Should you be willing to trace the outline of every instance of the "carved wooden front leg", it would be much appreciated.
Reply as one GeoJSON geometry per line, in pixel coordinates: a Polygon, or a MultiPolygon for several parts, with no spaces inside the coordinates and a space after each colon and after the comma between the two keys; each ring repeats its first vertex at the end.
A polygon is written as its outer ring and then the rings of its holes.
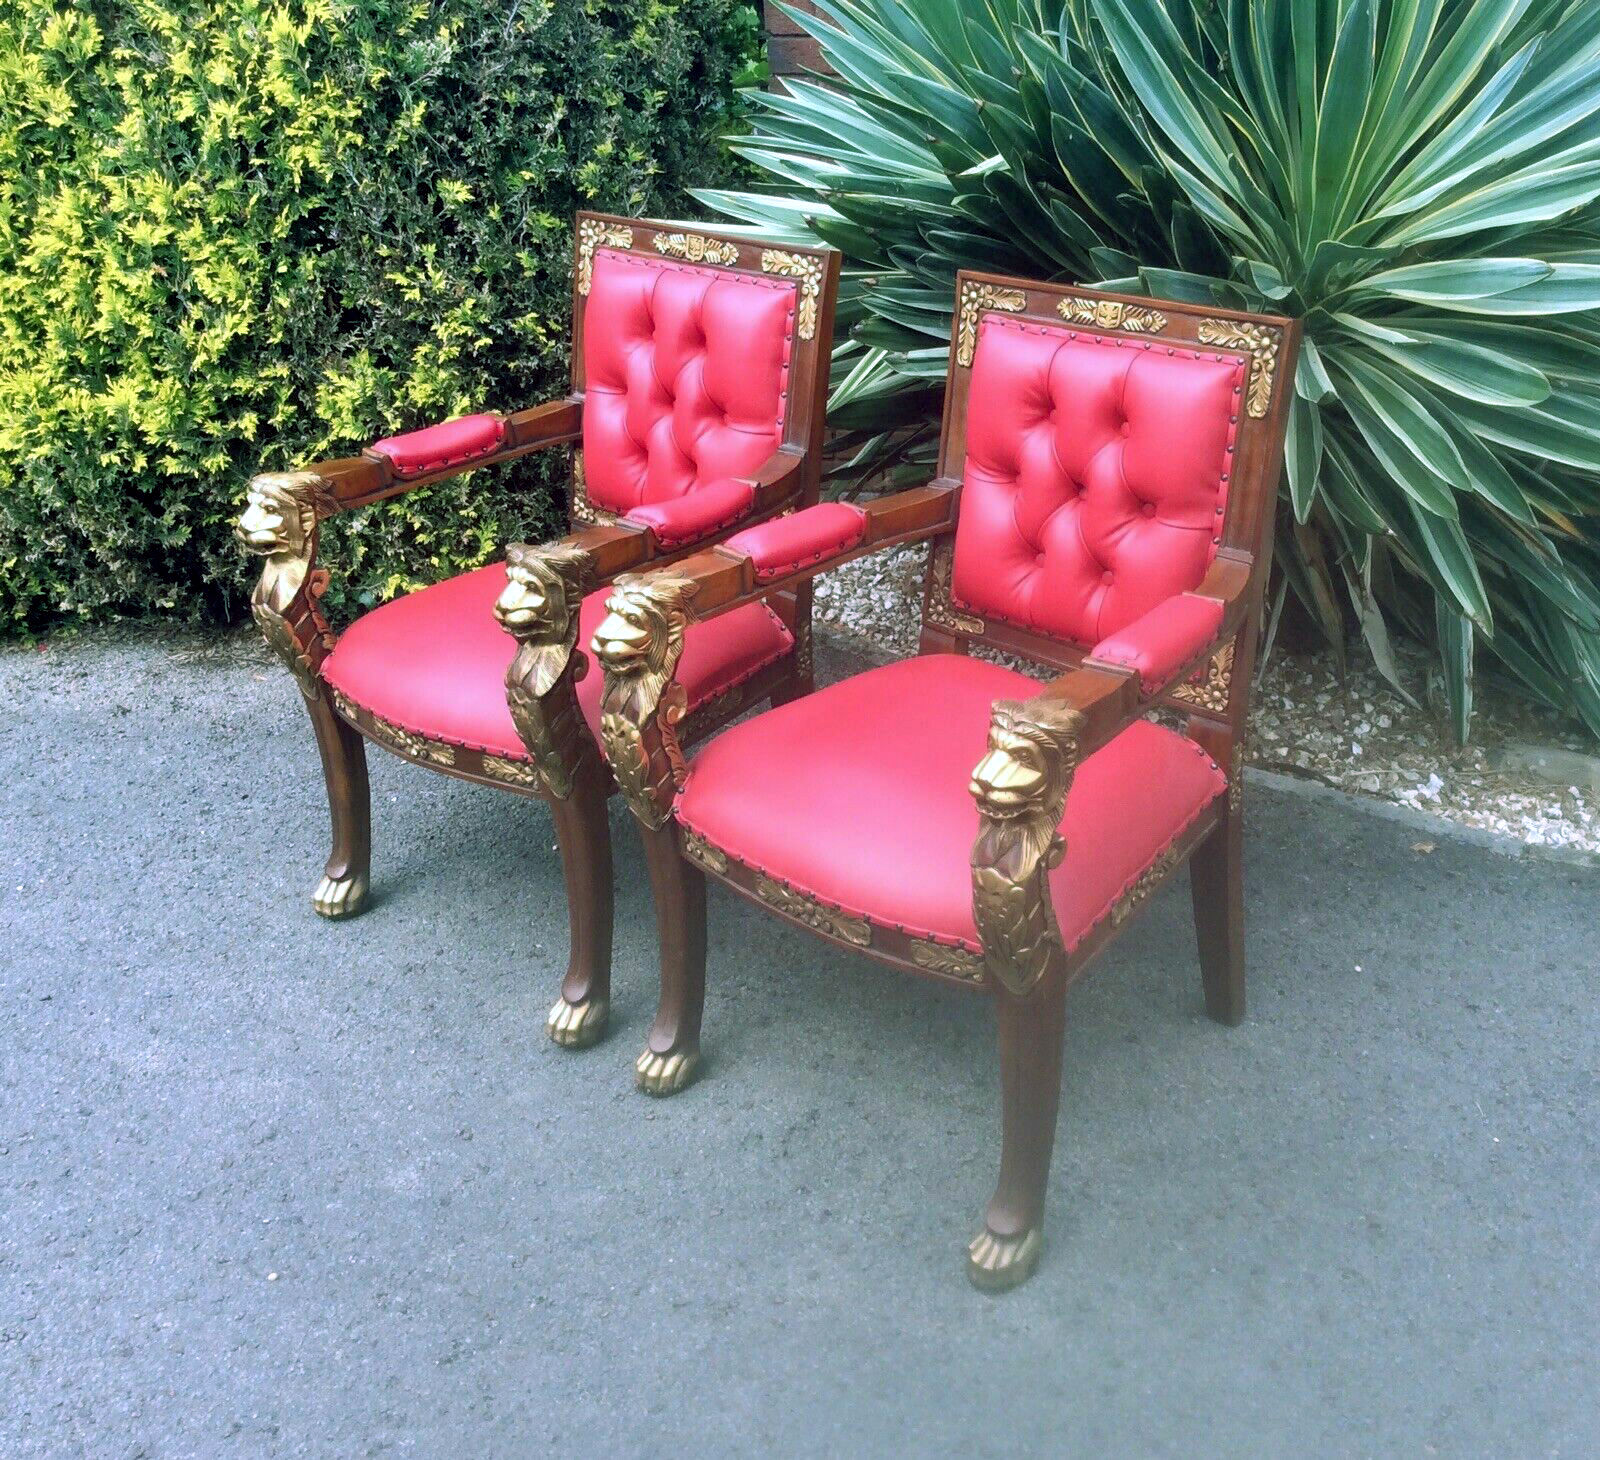
{"type": "Polygon", "coordinates": [[[576,686],[587,665],[576,644],[583,595],[594,569],[593,556],[575,545],[560,543],[540,546],[514,545],[507,554],[507,582],[494,607],[500,623],[519,643],[505,680],[511,716],[552,806],[566,883],[571,933],[569,965],[559,997],[546,1020],[551,1040],[570,1049],[591,1045],[603,1035],[608,1021],[612,923],[612,874],[604,770],[578,705],[576,686]]]}
{"type": "Polygon", "coordinates": [[[1065,1004],[1064,955],[1049,888],[1049,874],[1066,850],[1058,829],[1077,762],[1082,720],[1076,711],[1050,700],[1001,702],[994,706],[987,753],[974,771],[970,789],[978,805],[981,826],[972,854],[974,915],[984,953],[985,970],[996,994],[1003,1093],[1003,1145],[1000,1178],[980,1232],[969,1246],[968,1273],[976,1287],[996,1291],[1014,1287],[1033,1273],[1042,1247],[1042,1217],[1058,1107],[1065,1004]]]}
{"type": "Polygon", "coordinates": [[[360,736],[337,718],[320,677],[320,667],[335,639],[318,607],[328,576],[315,567],[318,522],[339,507],[325,480],[314,472],[261,474],[250,482],[245,510],[236,528],[236,538],[246,550],[265,559],[262,574],[252,596],[252,614],[270,648],[284,661],[304,694],[321,755],[332,823],[333,845],[323,876],[312,897],[318,914],[333,919],[353,916],[365,907],[370,876],[370,814],[364,746],[360,736]]]}
{"type": "Polygon", "coordinates": [[[705,894],[703,874],[681,856],[671,815],[674,798],[683,783],[684,763],[675,729],[684,712],[684,692],[674,679],[688,622],[684,606],[695,587],[692,580],[666,572],[617,578],[592,646],[607,675],[601,708],[601,733],[614,778],[642,827],[657,911],[661,967],[661,996],[657,1016],[636,1066],[637,1083],[647,1094],[670,1095],[687,1086],[697,1071],[705,957],[705,894]]]}

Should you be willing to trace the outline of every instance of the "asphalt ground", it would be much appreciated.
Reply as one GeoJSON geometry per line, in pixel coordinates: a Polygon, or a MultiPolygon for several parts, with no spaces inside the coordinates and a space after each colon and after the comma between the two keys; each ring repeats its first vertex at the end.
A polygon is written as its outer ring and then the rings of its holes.
{"type": "Polygon", "coordinates": [[[1205,1020],[1183,879],[1154,899],[1073,995],[1045,1259],[1028,1286],[998,1299],[971,1290],[961,1261],[997,1169],[997,1064],[988,1006],[831,950],[713,888],[705,1078],[670,1102],[635,1094],[631,1066],[654,1006],[652,913],[639,846],[617,808],[618,926],[612,1038],[581,1054],[555,1049],[541,1032],[565,950],[561,881],[544,808],[417,770],[374,750],[375,905],[352,924],[323,924],[308,907],[327,837],[317,758],[291,681],[246,640],[135,634],[0,652],[0,1456],[1020,1455],[1590,1456],[1600,1435],[1596,977],[1600,871],[1524,860],[1327,797],[1252,786],[1247,813],[1250,1018],[1234,1031],[1205,1020]]]}

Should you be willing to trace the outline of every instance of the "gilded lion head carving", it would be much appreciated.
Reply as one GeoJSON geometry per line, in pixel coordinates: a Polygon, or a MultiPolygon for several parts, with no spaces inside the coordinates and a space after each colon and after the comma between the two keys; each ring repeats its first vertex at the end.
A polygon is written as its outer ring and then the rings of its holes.
{"type": "Polygon", "coordinates": [[[664,684],[674,670],[683,642],[687,621],[685,605],[698,587],[694,580],[667,570],[647,575],[625,575],[616,579],[606,605],[607,615],[596,631],[591,648],[611,675],[637,678],[646,683],[657,680],[664,684]]]}
{"type": "Polygon", "coordinates": [[[319,517],[330,514],[337,505],[325,480],[313,471],[259,474],[249,482],[246,507],[235,528],[236,539],[246,551],[259,556],[309,557],[311,542],[319,517]]]}
{"type": "Polygon", "coordinates": [[[972,774],[969,788],[983,815],[1000,821],[1051,811],[1058,820],[1075,764],[1083,717],[1069,706],[1040,700],[1028,703],[1001,700],[994,705],[986,752],[972,774]]]}
{"type": "Polygon", "coordinates": [[[515,545],[509,549],[506,562],[507,583],[495,603],[495,614],[504,628],[520,639],[535,638],[544,643],[564,643],[574,631],[584,586],[593,568],[593,558],[587,550],[567,542],[539,546],[515,545]]]}

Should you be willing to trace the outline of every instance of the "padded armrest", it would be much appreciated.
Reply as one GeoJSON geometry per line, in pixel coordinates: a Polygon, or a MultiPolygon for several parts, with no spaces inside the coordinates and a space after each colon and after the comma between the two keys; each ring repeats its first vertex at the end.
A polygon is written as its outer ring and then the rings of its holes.
{"type": "Polygon", "coordinates": [[[820,503],[785,517],[775,518],[728,537],[725,545],[729,550],[745,553],[751,558],[757,580],[764,580],[787,575],[857,545],[867,533],[868,517],[859,507],[839,502],[820,503]]]}
{"type": "Polygon", "coordinates": [[[1221,601],[1186,592],[1165,599],[1134,622],[1096,644],[1089,657],[1097,663],[1137,671],[1146,694],[1158,692],[1185,664],[1201,655],[1216,639],[1223,623],[1225,607],[1221,601]]]}
{"type": "Polygon", "coordinates": [[[728,478],[699,487],[683,496],[630,509],[624,516],[625,521],[650,528],[662,546],[674,547],[706,537],[731,525],[750,513],[755,501],[755,485],[749,480],[728,478]]]}
{"type": "Polygon", "coordinates": [[[397,477],[409,478],[492,455],[500,449],[506,434],[506,420],[497,414],[480,413],[453,419],[437,425],[376,441],[370,449],[374,453],[388,458],[397,477]]]}

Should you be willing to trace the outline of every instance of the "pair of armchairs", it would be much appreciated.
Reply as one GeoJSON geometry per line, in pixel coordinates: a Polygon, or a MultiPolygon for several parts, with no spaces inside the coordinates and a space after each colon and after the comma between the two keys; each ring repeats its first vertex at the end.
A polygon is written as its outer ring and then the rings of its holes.
{"type": "Polygon", "coordinates": [[[1066,989],[1148,896],[1188,861],[1207,1012],[1231,1024],[1245,1011],[1239,757],[1298,336],[1295,322],[982,275],[959,276],[938,475],[926,486],[857,505],[815,502],[836,258],[586,216],[579,219],[574,395],[562,405],[507,418],[474,418],[379,444],[359,460],[254,483],[242,535],[270,557],[254,602],[265,633],[301,679],[327,772],[336,843],[315,905],[328,916],[357,910],[367,884],[364,736],[423,764],[546,797],[554,808],[573,914],[573,955],[549,1031],[566,1045],[598,1038],[606,1018],[610,891],[604,796],[616,786],[641,826],[657,911],[662,993],[636,1078],[651,1095],[682,1090],[698,1069],[705,974],[707,876],[813,934],[889,965],[994,997],[999,1027],[1003,1130],[999,1182],[968,1252],[968,1277],[988,1291],[1020,1284],[1037,1266],[1059,1095],[1066,989]],[[584,474],[574,476],[574,518],[613,521],[389,604],[358,620],[336,645],[315,610],[314,528],[319,516],[448,472],[581,435],[584,474]],[[919,655],[813,691],[809,647],[809,586],[815,574],[883,546],[930,541],[919,655]],[[975,647],[1022,656],[1058,671],[1046,684],[968,652],[975,647]],[[764,699],[772,706],[721,732],[689,759],[686,745],[764,699]],[[1183,733],[1147,718],[1161,707],[1187,717],[1183,733]],[[585,679],[580,633],[603,669],[585,679]],[[782,309],[751,291],[780,283],[782,309]]]}

